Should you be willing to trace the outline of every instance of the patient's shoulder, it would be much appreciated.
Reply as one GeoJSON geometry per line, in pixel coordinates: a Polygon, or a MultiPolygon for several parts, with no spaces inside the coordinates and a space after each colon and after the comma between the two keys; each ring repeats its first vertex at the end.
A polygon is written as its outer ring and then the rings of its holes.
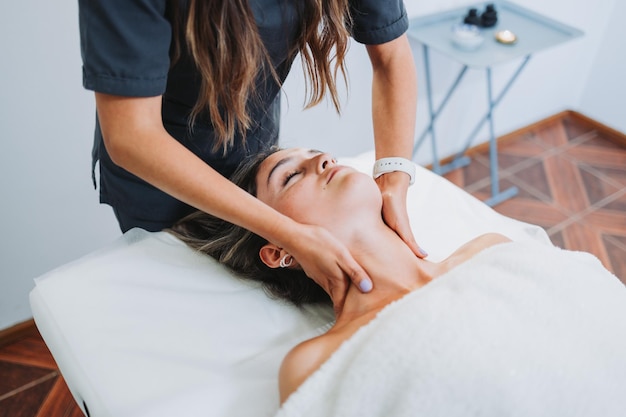
{"type": "Polygon", "coordinates": [[[511,239],[501,234],[497,233],[487,233],[477,237],[469,242],[467,243],[475,248],[474,249],[479,251],[488,247],[498,244],[502,243],[511,242],[511,239]]]}
{"type": "Polygon", "coordinates": [[[502,243],[511,242],[511,239],[501,234],[497,233],[486,233],[475,238],[465,244],[458,249],[455,253],[459,255],[468,259],[474,256],[483,250],[489,247],[502,243]]]}
{"type": "Polygon", "coordinates": [[[283,402],[314,372],[326,361],[332,352],[331,347],[328,342],[330,341],[326,334],[318,337],[302,342],[291,350],[285,357],[280,368],[279,379],[280,401],[283,402]]]}
{"type": "Polygon", "coordinates": [[[503,243],[511,242],[511,239],[499,233],[486,233],[475,238],[465,244],[458,249],[448,258],[443,262],[445,270],[449,270],[470,259],[483,250],[495,245],[503,243]]]}

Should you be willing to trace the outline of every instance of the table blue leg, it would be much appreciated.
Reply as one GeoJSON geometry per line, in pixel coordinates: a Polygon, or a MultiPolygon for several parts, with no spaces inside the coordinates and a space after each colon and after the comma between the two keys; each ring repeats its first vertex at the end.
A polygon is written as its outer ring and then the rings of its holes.
{"type": "MultiPolygon", "coordinates": [[[[530,59],[532,55],[527,55],[523,61],[516,70],[498,96],[493,102],[493,108],[497,107],[512,85],[524,68],[530,59]]],[[[480,131],[488,119],[487,113],[479,122],[466,141],[465,146],[457,155],[455,158],[459,158],[463,156],[467,151],[471,145],[476,136],[480,131]]]]}
{"type": "Polygon", "coordinates": [[[428,49],[427,45],[423,45],[423,50],[425,69],[426,89],[430,122],[427,129],[430,134],[433,158],[433,171],[438,174],[441,174],[441,171],[438,156],[435,132],[434,128],[435,114],[433,107],[433,101],[431,89],[432,87],[431,83],[430,68],[428,49]]]}
{"type": "MultiPolygon", "coordinates": [[[[424,56],[426,70],[425,70],[427,94],[429,103],[430,119],[430,123],[424,130],[419,138],[416,142],[413,149],[413,157],[414,159],[419,148],[428,134],[430,134],[433,141],[434,124],[443,109],[463,78],[469,66],[463,66],[453,83],[448,90],[445,96],[435,111],[433,111],[432,102],[430,67],[428,53],[426,50],[424,56]]],[[[437,159],[437,166],[433,161],[433,167],[441,172],[438,173],[442,175],[452,169],[447,169],[448,166],[440,167],[437,152],[433,149],[433,159],[437,159]]]]}
{"type": "Polygon", "coordinates": [[[495,134],[493,119],[493,111],[497,103],[493,101],[492,86],[492,77],[491,68],[487,66],[487,88],[488,104],[489,104],[487,116],[489,124],[489,153],[490,165],[491,191],[492,196],[484,202],[490,206],[496,205],[514,196],[518,193],[517,187],[511,187],[500,193],[499,186],[499,173],[497,149],[497,144],[495,134]]]}
{"type": "Polygon", "coordinates": [[[489,122],[490,169],[491,187],[491,197],[484,202],[492,207],[519,193],[517,187],[512,187],[500,193],[499,186],[499,176],[497,156],[497,146],[493,122],[493,111],[499,104],[530,59],[531,55],[527,55],[495,100],[492,91],[492,75],[491,68],[487,67],[487,78],[488,110],[468,138],[462,151],[458,152],[451,162],[442,166],[439,160],[435,132],[435,122],[465,74],[468,67],[464,66],[447,92],[444,98],[436,110],[434,109],[432,93],[432,86],[428,46],[423,44],[426,88],[430,122],[416,143],[413,149],[414,158],[426,135],[430,135],[433,155],[433,171],[439,175],[443,175],[453,170],[469,165],[471,159],[465,155],[471,144],[484,125],[489,122]]]}

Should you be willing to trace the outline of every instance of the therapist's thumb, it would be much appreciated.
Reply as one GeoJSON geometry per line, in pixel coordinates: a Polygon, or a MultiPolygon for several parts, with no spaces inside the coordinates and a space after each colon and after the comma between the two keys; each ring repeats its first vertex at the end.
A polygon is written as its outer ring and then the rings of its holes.
{"type": "Polygon", "coordinates": [[[366,293],[370,292],[373,288],[373,283],[371,279],[363,269],[356,261],[352,260],[351,265],[346,272],[351,282],[359,288],[361,292],[366,293]]]}

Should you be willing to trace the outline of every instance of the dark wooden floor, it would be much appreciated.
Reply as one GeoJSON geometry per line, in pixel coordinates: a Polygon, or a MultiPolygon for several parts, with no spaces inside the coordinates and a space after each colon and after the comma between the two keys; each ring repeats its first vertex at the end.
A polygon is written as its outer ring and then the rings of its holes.
{"type": "MultiPolygon", "coordinates": [[[[612,134],[593,122],[568,112],[503,138],[499,144],[501,190],[513,184],[521,190],[518,196],[494,208],[505,215],[544,227],[555,244],[568,249],[588,251],[598,256],[605,266],[626,283],[626,147],[621,136],[612,134]]],[[[83,415],[74,402],[58,369],[36,330],[33,329],[18,340],[0,347],[0,417],[77,417],[83,415]]],[[[490,186],[487,150],[476,149],[472,154],[472,162],[469,166],[449,173],[446,177],[482,200],[490,196],[490,186]]]]}
{"type": "MultiPolygon", "coordinates": [[[[607,268],[626,283],[626,142],[622,136],[573,112],[567,112],[499,140],[498,153],[500,180],[500,191],[516,185],[519,191],[517,196],[494,207],[496,211],[513,218],[542,226],[546,230],[554,244],[566,249],[587,251],[597,256],[607,268]]],[[[472,164],[447,174],[445,177],[483,201],[491,196],[491,182],[489,178],[489,158],[488,149],[472,152],[472,164]]]]}
{"type": "Polygon", "coordinates": [[[56,364],[36,329],[32,326],[29,331],[22,334],[17,341],[0,346],[0,417],[79,417],[83,416],[70,393],[64,380],[60,374],[56,364]]]}

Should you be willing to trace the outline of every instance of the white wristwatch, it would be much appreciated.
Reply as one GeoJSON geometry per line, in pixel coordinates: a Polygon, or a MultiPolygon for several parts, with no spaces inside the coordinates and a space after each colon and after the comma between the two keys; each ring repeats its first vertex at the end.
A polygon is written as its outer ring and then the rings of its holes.
{"type": "Polygon", "coordinates": [[[409,175],[410,179],[410,185],[412,185],[415,181],[416,166],[412,161],[405,158],[397,157],[379,158],[375,163],[373,169],[373,174],[374,180],[384,174],[392,172],[403,172],[409,175]]]}

